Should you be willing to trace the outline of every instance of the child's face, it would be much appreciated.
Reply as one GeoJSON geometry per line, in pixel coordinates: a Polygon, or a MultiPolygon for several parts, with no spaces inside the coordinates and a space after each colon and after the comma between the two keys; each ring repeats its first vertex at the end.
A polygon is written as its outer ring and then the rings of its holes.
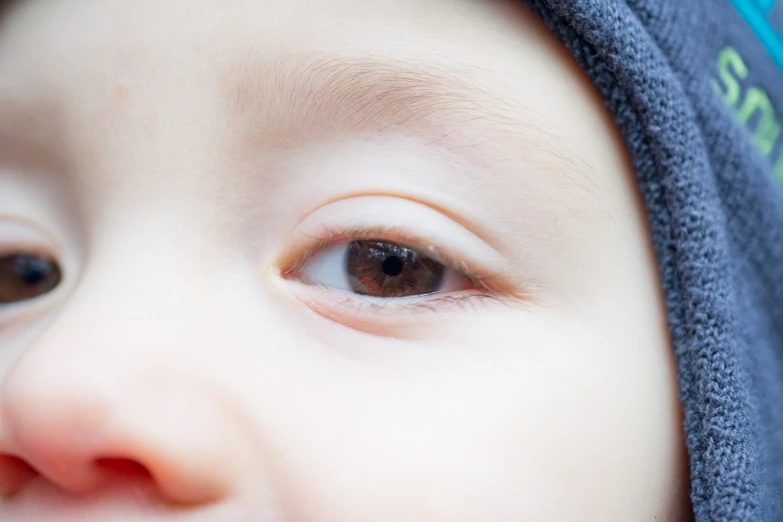
{"type": "Polygon", "coordinates": [[[149,520],[281,522],[455,522],[679,520],[687,511],[687,477],[674,375],[654,259],[627,154],[597,94],[569,56],[518,1],[415,0],[21,0],[6,9],[0,29],[0,300],[0,487],[0,521],[149,520]]]}

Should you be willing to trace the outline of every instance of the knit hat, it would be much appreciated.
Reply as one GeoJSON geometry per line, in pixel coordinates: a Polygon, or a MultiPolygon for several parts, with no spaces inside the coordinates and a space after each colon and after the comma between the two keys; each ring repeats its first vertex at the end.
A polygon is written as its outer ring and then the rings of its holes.
{"type": "Polygon", "coordinates": [[[640,189],[645,200],[664,287],[672,344],[676,359],[692,480],[691,498],[697,522],[783,520],[780,497],[783,490],[783,193],[778,183],[783,180],[783,0],[528,0],[528,4],[544,19],[592,79],[610,109],[632,155],[640,189]]]}

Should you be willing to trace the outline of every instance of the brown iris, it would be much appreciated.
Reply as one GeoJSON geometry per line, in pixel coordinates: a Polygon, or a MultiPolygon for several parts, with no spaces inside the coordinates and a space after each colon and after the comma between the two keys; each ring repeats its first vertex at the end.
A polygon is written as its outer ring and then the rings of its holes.
{"type": "Polygon", "coordinates": [[[31,299],[46,294],[58,286],[61,280],[61,271],[55,262],[40,256],[23,254],[16,254],[0,257],[0,305],[14,303],[31,299]]]}
{"type": "Polygon", "coordinates": [[[403,297],[430,294],[439,290],[444,277],[445,268],[443,264],[425,256],[410,248],[383,241],[353,241],[349,245],[345,259],[346,271],[352,290],[359,294],[380,297],[403,297]]]}

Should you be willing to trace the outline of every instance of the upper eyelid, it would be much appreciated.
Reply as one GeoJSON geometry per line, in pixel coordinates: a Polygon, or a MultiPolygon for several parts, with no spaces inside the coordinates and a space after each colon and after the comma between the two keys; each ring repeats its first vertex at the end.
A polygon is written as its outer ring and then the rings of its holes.
{"type": "MultiPolygon", "coordinates": [[[[301,268],[306,262],[324,250],[354,240],[373,240],[393,242],[402,246],[416,250],[421,250],[422,239],[410,234],[401,227],[389,226],[371,226],[367,227],[354,226],[342,228],[323,227],[320,236],[310,236],[310,241],[307,247],[295,259],[289,268],[282,272],[290,273],[301,268]]],[[[428,252],[426,254],[437,261],[447,264],[441,253],[437,251],[432,253],[428,252]]]]}
{"type": "Polygon", "coordinates": [[[8,215],[0,212],[0,256],[9,253],[16,253],[21,250],[26,253],[59,260],[64,249],[61,241],[47,230],[40,228],[34,221],[8,215]],[[13,246],[7,247],[3,232],[4,227],[11,227],[16,230],[16,237],[13,241],[13,246]]]}
{"type": "Polygon", "coordinates": [[[445,256],[433,244],[427,252],[420,246],[421,240],[407,235],[401,235],[402,239],[388,239],[389,235],[399,234],[399,231],[393,228],[372,227],[366,230],[357,227],[335,233],[330,237],[316,238],[312,246],[308,248],[302,260],[296,263],[295,268],[289,269],[284,273],[290,273],[299,270],[311,260],[326,250],[342,245],[347,245],[353,240],[376,241],[383,243],[392,243],[402,247],[407,248],[427,257],[449,268],[462,273],[467,272],[473,276],[473,271],[468,268],[464,262],[457,263],[449,256],[445,256]],[[463,266],[456,266],[458,264],[463,266]]]}
{"type": "Polygon", "coordinates": [[[467,262],[475,273],[501,275],[512,281],[512,267],[501,251],[486,241],[483,234],[472,231],[470,225],[473,220],[456,220],[436,207],[409,198],[387,195],[364,195],[334,201],[321,206],[301,219],[291,231],[287,233],[272,261],[278,270],[285,271],[297,265],[297,261],[328,244],[342,240],[361,239],[381,239],[404,243],[453,266],[458,257],[467,262]]]}

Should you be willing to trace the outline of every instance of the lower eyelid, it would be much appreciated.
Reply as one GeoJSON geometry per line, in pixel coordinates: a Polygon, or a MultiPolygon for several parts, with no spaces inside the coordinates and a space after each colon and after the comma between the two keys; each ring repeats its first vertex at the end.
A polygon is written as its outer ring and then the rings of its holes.
{"type": "Polygon", "coordinates": [[[396,318],[408,316],[416,316],[424,312],[454,312],[468,310],[475,310],[485,304],[505,303],[503,299],[485,291],[475,289],[452,291],[444,291],[418,296],[391,298],[371,297],[321,286],[311,286],[300,282],[301,290],[307,295],[305,301],[320,312],[329,311],[326,315],[345,314],[368,315],[375,319],[382,317],[396,318]]]}
{"type": "Polygon", "coordinates": [[[311,313],[334,325],[367,334],[408,340],[429,339],[434,335],[442,335],[442,328],[432,329],[437,325],[452,327],[464,322],[466,314],[481,314],[496,311],[503,312],[513,308],[528,309],[532,303],[529,299],[491,290],[481,282],[469,277],[469,286],[465,290],[446,291],[420,296],[393,298],[371,297],[337,290],[321,285],[312,285],[279,273],[280,277],[276,279],[283,293],[288,295],[311,313]]]}

